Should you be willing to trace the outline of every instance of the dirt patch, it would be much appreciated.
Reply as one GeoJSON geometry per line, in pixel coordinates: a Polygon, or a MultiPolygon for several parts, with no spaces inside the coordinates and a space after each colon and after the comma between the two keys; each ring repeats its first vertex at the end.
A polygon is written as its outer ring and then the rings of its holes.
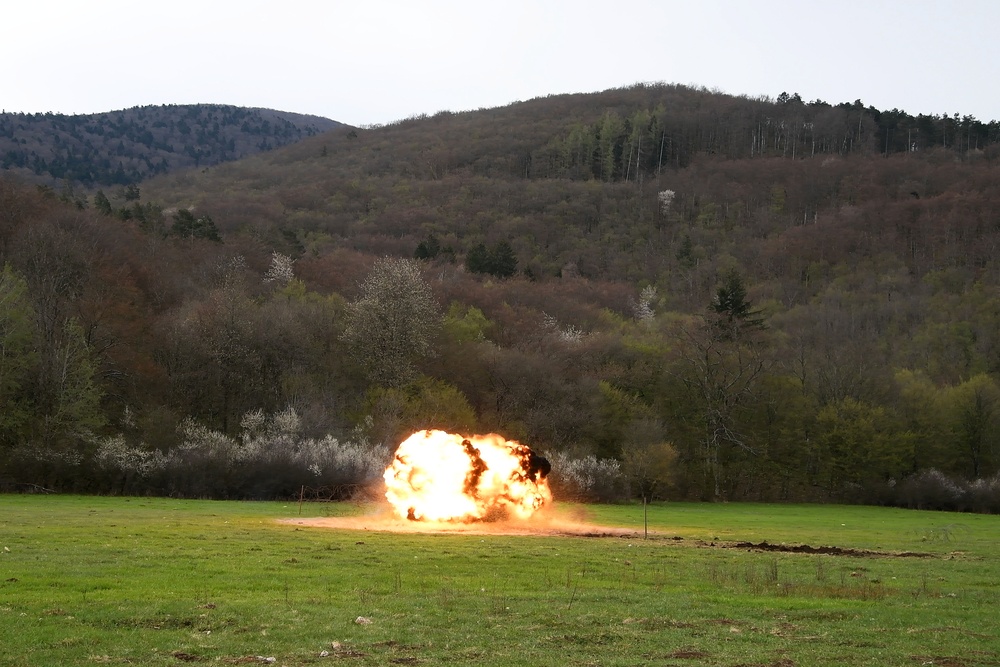
{"type": "Polygon", "coordinates": [[[386,514],[367,516],[282,519],[278,522],[288,525],[345,530],[420,534],[425,533],[467,535],[607,537],[640,537],[640,533],[633,530],[595,525],[552,517],[542,517],[524,521],[513,520],[479,523],[417,522],[405,520],[386,514]]]}
{"type": "MultiPolygon", "coordinates": [[[[528,520],[513,520],[471,523],[433,522],[411,521],[401,519],[387,511],[363,516],[295,518],[279,519],[279,523],[296,526],[358,531],[427,534],[530,536],[569,536],[573,537],[643,539],[644,533],[637,530],[596,525],[587,522],[549,515],[535,516],[528,520]]],[[[856,557],[933,558],[935,554],[915,552],[895,552],[827,546],[814,546],[803,544],[775,544],[764,541],[757,543],[746,541],[735,542],[688,540],[680,536],[669,536],[650,531],[647,536],[651,540],[662,540],[702,548],[739,549],[751,551],[793,553],[856,557]]]]}
{"type": "Polygon", "coordinates": [[[752,551],[815,554],[857,557],[885,557],[908,558],[933,558],[935,554],[915,552],[894,552],[826,546],[772,544],[765,541],[758,543],[747,542],[725,543],[709,543],[708,546],[714,546],[725,548],[743,549],[752,551]]]}
{"type": "Polygon", "coordinates": [[[667,658],[678,659],[700,659],[709,657],[709,653],[695,649],[682,649],[669,654],[668,654],[667,658]]]}

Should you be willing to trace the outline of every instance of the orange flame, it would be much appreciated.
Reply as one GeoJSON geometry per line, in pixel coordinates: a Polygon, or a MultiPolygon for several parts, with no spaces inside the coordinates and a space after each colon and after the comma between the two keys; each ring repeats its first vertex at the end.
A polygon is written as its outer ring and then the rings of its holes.
{"type": "Polygon", "coordinates": [[[550,468],[548,461],[534,453],[529,447],[494,434],[467,437],[436,430],[424,430],[413,434],[399,445],[392,463],[385,471],[386,497],[399,517],[417,521],[471,522],[497,519],[509,515],[519,518],[527,518],[553,498],[545,478],[550,468]]]}

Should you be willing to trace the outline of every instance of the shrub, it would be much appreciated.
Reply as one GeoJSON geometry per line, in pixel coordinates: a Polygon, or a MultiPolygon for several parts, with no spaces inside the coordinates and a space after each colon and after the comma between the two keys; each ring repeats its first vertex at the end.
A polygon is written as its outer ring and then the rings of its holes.
{"type": "Polygon", "coordinates": [[[96,466],[111,477],[111,492],[162,492],[182,496],[226,498],[273,498],[295,496],[304,487],[309,487],[315,496],[346,497],[355,489],[377,481],[388,464],[390,453],[386,447],[372,444],[358,433],[354,433],[351,440],[342,441],[330,435],[318,439],[303,437],[299,433],[301,422],[293,408],[269,416],[258,410],[247,413],[241,421],[241,431],[237,439],[207,428],[189,419],[183,421],[179,427],[183,442],[167,454],[148,449],[142,444],[130,445],[120,436],[100,441],[95,458],[96,466]]]}
{"type": "Polygon", "coordinates": [[[963,500],[966,510],[981,513],[1000,513],[1000,472],[989,478],[975,480],[967,484],[963,500]]]}
{"type": "Polygon", "coordinates": [[[597,501],[604,502],[622,500],[625,495],[625,479],[618,461],[611,459],[598,459],[592,455],[576,458],[564,452],[546,456],[553,467],[548,479],[554,495],[558,499],[585,501],[597,501]]]}
{"type": "Polygon", "coordinates": [[[929,469],[907,477],[897,485],[896,504],[913,509],[946,510],[957,510],[965,490],[961,486],[936,469],[929,469]]]}

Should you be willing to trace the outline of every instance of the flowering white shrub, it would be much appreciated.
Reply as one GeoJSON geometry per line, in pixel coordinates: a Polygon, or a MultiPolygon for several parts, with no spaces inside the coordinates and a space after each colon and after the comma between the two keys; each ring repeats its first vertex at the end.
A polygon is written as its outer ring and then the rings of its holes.
{"type": "Polygon", "coordinates": [[[158,450],[149,450],[141,446],[130,446],[122,435],[101,440],[95,456],[95,461],[99,467],[103,469],[146,477],[165,468],[167,464],[167,457],[158,450]]]}
{"type": "Polygon", "coordinates": [[[69,466],[78,466],[83,462],[84,458],[80,452],[74,449],[66,448],[49,448],[26,445],[21,445],[13,448],[10,452],[10,459],[15,462],[24,462],[58,464],[69,466]]]}
{"type": "Polygon", "coordinates": [[[294,272],[293,268],[294,260],[286,255],[275,252],[272,255],[272,260],[271,265],[264,278],[264,282],[274,282],[280,286],[284,286],[294,279],[294,272]]]}
{"type": "Polygon", "coordinates": [[[557,498],[581,500],[599,500],[604,501],[620,499],[623,495],[625,479],[618,461],[613,459],[599,459],[592,455],[576,458],[564,452],[547,455],[552,468],[548,480],[557,498]]]}
{"type": "Polygon", "coordinates": [[[391,457],[391,452],[385,447],[370,445],[367,441],[357,442],[342,442],[328,435],[322,439],[301,440],[301,446],[295,454],[295,459],[328,485],[347,484],[365,484],[379,479],[388,465],[391,457]]]}
{"type": "Polygon", "coordinates": [[[221,432],[214,431],[200,424],[191,418],[187,418],[181,422],[178,429],[182,436],[182,443],[169,454],[170,466],[198,454],[214,460],[229,461],[235,461],[239,459],[238,446],[236,442],[221,432]]]}
{"type": "Polygon", "coordinates": [[[240,422],[240,433],[235,438],[206,427],[191,419],[185,419],[178,427],[183,442],[166,454],[141,444],[131,446],[122,435],[100,441],[94,460],[98,468],[107,473],[119,475],[116,490],[127,491],[129,485],[157,475],[168,492],[188,496],[227,497],[277,497],[295,495],[304,485],[313,489],[324,487],[333,496],[343,487],[363,486],[379,479],[390,461],[391,453],[386,447],[372,444],[356,430],[347,442],[328,435],[321,438],[303,437],[300,432],[302,420],[292,407],[270,416],[259,410],[248,412],[240,422]]]}
{"type": "Polygon", "coordinates": [[[543,327],[560,341],[571,344],[578,343],[583,339],[584,331],[576,326],[570,325],[566,327],[561,327],[557,319],[547,314],[544,314],[543,321],[543,327]]]}
{"type": "Polygon", "coordinates": [[[665,215],[669,213],[672,204],[677,194],[673,191],[668,189],[658,193],[658,200],[660,204],[661,212],[665,215]]]}
{"type": "Polygon", "coordinates": [[[641,291],[638,301],[632,303],[634,317],[638,320],[648,322],[654,320],[655,314],[652,305],[656,298],[657,294],[656,286],[648,285],[641,291]]]}

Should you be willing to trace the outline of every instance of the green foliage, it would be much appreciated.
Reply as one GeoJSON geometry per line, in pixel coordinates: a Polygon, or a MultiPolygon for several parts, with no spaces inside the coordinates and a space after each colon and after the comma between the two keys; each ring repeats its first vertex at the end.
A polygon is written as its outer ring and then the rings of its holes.
{"type": "Polygon", "coordinates": [[[884,480],[901,477],[912,461],[913,455],[911,439],[899,431],[894,422],[894,416],[882,407],[868,405],[848,397],[837,403],[824,406],[817,415],[817,431],[816,438],[827,465],[826,478],[817,480],[832,490],[842,487],[846,484],[862,485],[873,480],[884,480]]]}
{"type": "Polygon", "coordinates": [[[39,313],[32,302],[27,281],[6,264],[0,275],[0,393],[4,406],[0,419],[0,444],[11,445],[33,444],[41,457],[47,447],[62,448],[75,446],[104,425],[105,419],[101,407],[103,389],[98,381],[96,360],[79,320],[69,318],[54,326],[47,341],[38,327],[39,313]]]}
{"type": "Polygon", "coordinates": [[[946,450],[946,443],[950,441],[943,397],[948,389],[934,385],[926,374],[905,369],[896,372],[895,381],[900,396],[899,413],[903,421],[903,426],[912,436],[914,442],[912,467],[914,471],[928,468],[951,469],[954,458],[946,450]]]}
{"type": "Polygon", "coordinates": [[[948,390],[943,398],[947,422],[956,454],[967,463],[960,471],[972,479],[976,479],[995,469],[1000,458],[1000,387],[994,378],[986,374],[979,374],[948,390]]]}
{"type": "Polygon", "coordinates": [[[516,274],[517,260],[512,247],[509,242],[502,240],[488,248],[484,243],[477,244],[468,252],[465,263],[466,267],[470,272],[478,274],[488,274],[500,278],[508,278],[516,274]]]}
{"type": "Polygon", "coordinates": [[[430,234],[428,237],[419,243],[414,253],[414,259],[433,259],[437,258],[441,251],[440,241],[434,234],[430,234]]]}
{"type": "Polygon", "coordinates": [[[109,216],[113,214],[113,211],[111,203],[107,196],[104,194],[103,190],[99,190],[94,196],[94,207],[101,213],[109,216]]]}
{"type": "Polygon", "coordinates": [[[8,265],[4,265],[0,275],[0,404],[4,405],[0,413],[0,445],[8,445],[17,441],[17,435],[22,432],[30,417],[30,404],[26,390],[32,376],[37,358],[35,346],[35,313],[28,295],[28,286],[24,279],[8,265]]]}
{"type": "Polygon", "coordinates": [[[366,412],[373,417],[373,427],[377,440],[395,446],[410,434],[422,429],[436,429],[466,434],[474,432],[477,421],[476,415],[462,391],[449,383],[422,375],[405,386],[394,388],[374,387],[366,396],[366,412]]]}
{"type": "Polygon", "coordinates": [[[718,287],[711,305],[711,310],[719,316],[717,323],[723,338],[734,339],[746,330],[759,329],[764,326],[764,321],[759,310],[755,310],[747,298],[747,292],[742,278],[737,271],[731,270],[725,275],[722,285],[718,287]]]}
{"type": "MultiPolygon", "coordinates": [[[[628,434],[629,430],[634,424],[647,422],[652,416],[652,410],[638,396],[605,380],[599,383],[600,399],[600,420],[598,430],[592,435],[602,456],[620,458],[625,444],[629,441],[628,434]]],[[[642,445],[648,444],[647,439],[642,439],[642,445]]]]}
{"type": "Polygon", "coordinates": [[[212,218],[208,215],[196,217],[192,212],[186,209],[179,209],[173,216],[173,223],[171,227],[171,233],[176,236],[192,240],[198,238],[218,242],[222,241],[212,218]]]}
{"type": "Polygon", "coordinates": [[[664,429],[662,424],[653,420],[637,420],[630,423],[622,449],[622,469],[633,488],[634,493],[647,501],[665,496],[674,483],[677,472],[675,465],[678,453],[672,445],[664,440],[664,429]]]}
{"type": "Polygon", "coordinates": [[[471,248],[466,256],[465,265],[468,270],[473,273],[489,273],[490,263],[490,255],[489,251],[484,243],[479,243],[471,248]]]}
{"type": "Polygon", "coordinates": [[[696,263],[697,259],[695,255],[693,243],[689,234],[685,234],[678,247],[675,255],[677,260],[686,268],[690,268],[696,263]]]}
{"type": "Polygon", "coordinates": [[[442,321],[443,328],[451,343],[456,344],[484,341],[488,331],[493,327],[493,323],[487,319],[481,310],[474,306],[467,307],[456,301],[451,303],[447,312],[442,321]]]}
{"type": "Polygon", "coordinates": [[[68,320],[64,325],[60,344],[55,347],[50,358],[42,360],[41,370],[43,377],[34,397],[34,409],[41,411],[42,419],[36,423],[30,437],[40,449],[51,447],[59,448],[69,445],[77,445],[84,439],[92,435],[105,424],[105,417],[101,409],[103,390],[96,378],[96,365],[92,351],[87,344],[82,327],[76,320],[68,320]]]}
{"type": "Polygon", "coordinates": [[[775,185],[771,191],[771,211],[776,214],[781,214],[785,212],[786,200],[786,193],[784,187],[775,185]]]}

